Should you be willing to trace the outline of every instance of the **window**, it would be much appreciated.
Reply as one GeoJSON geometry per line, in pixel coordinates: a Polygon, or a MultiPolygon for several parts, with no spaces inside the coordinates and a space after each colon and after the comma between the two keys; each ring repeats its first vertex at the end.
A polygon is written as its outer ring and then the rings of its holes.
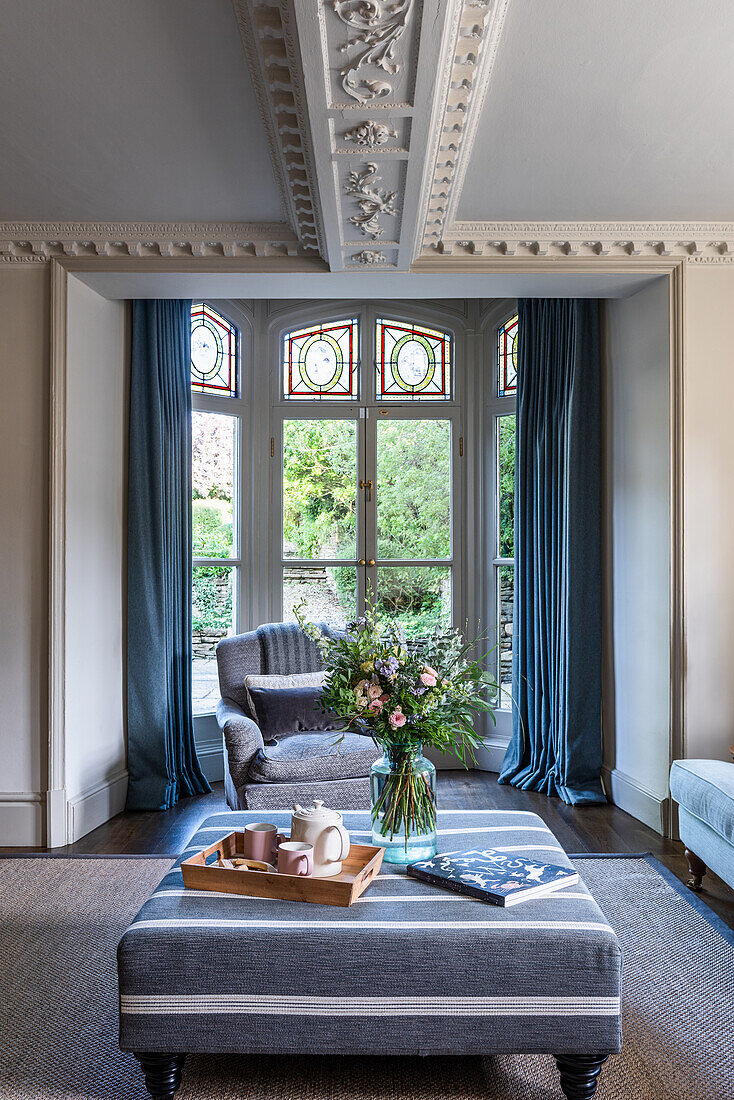
{"type": "Polygon", "coordinates": [[[239,332],[232,323],[206,303],[192,305],[191,318],[192,461],[192,541],[193,561],[192,614],[192,695],[194,716],[214,712],[219,693],[215,648],[222,637],[232,634],[236,629],[240,571],[239,461],[242,431],[242,411],[239,397],[239,332]]]}
{"type": "Polygon", "coordinates": [[[233,397],[237,396],[238,374],[238,333],[234,326],[204,302],[191,307],[191,381],[192,391],[216,396],[233,397]]]}
{"type": "Polygon", "coordinates": [[[495,542],[493,567],[494,575],[494,612],[496,633],[495,674],[500,687],[499,707],[509,708],[511,704],[513,620],[515,575],[514,556],[515,470],[516,424],[517,348],[518,319],[516,314],[497,327],[495,392],[498,398],[492,402],[493,409],[495,450],[493,466],[496,472],[495,542]]]}
{"type": "Polygon", "coordinates": [[[450,355],[451,341],[447,334],[405,323],[378,319],[376,323],[376,386],[378,398],[409,399],[442,399],[447,400],[451,398],[451,366],[450,355]]]}
{"type": "Polygon", "coordinates": [[[324,324],[288,333],[283,339],[283,352],[284,382],[283,395],[285,399],[356,398],[359,392],[358,355],[358,324],[356,318],[346,321],[324,324]]]}
{"type": "Polygon", "coordinates": [[[375,317],[373,326],[363,325],[366,358],[377,364],[375,379],[363,379],[360,388],[357,371],[352,370],[352,403],[339,409],[322,403],[316,415],[312,398],[325,396],[313,383],[339,376],[338,356],[329,352],[322,377],[312,380],[305,393],[294,381],[296,364],[327,332],[351,330],[350,347],[357,347],[358,321],[323,324],[283,335],[284,404],[276,405],[279,509],[275,520],[273,569],[279,577],[283,604],[272,613],[292,622],[296,605],[305,601],[305,614],[313,621],[342,625],[362,612],[370,589],[379,607],[413,635],[459,621],[455,566],[460,533],[455,504],[459,469],[456,459],[460,436],[459,409],[452,407],[451,334],[402,321],[375,317]],[[379,407],[384,398],[390,398],[390,407],[379,407]],[[447,403],[439,412],[436,398],[447,403]]]}
{"type": "Polygon", "coordinates": [[[497,353],[497,393],[499,397],[515,396],[516,392],[517,372],[517,348],[518,318],[516,314],[498,328],[497,353]]]}

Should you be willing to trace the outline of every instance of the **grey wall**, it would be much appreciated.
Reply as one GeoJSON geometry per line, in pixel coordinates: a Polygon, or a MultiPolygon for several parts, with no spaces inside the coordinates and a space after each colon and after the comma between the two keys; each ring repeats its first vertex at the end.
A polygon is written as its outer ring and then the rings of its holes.
{"type": "Polygon", "coordinates": [[[124,703],[124,632],[125,610],[124,562],[126,499],[128,358],[125,302],[105,300],[70,275],[67,294],[66,584],[65,589],[66,669],[65,699],[67,830],[69,842],[75,840],[124,808],[127,781],[124,703]]]}
{"type": "Polygon", "coordinates": [[[691,265],[686,274],[684,433],[684,531],[686,650],[684,686],[685,722],[684,752],[687,757],[730,760],[728,748],[734,743],[734,351],[734,266],[707,267],[691,265]]]}
{"type": "Polygon", "coordinates": [[[661,279],[630,298],[606,303],[605,414],[605,520],[604,711],[605,779],[616,803],[658,831],[664,831],[668,789],[670,710],[670,485],[669,420],[670,412],[669,295],[667,279],[661,279]]]}
{"type": "Polygon", "coordinates": [[[43,803],[46,782],[48,637],[48,413],[49,351],[48,346],[49,274],[46,265],[0,266],[0,844],[43,844],[43,803]]]}

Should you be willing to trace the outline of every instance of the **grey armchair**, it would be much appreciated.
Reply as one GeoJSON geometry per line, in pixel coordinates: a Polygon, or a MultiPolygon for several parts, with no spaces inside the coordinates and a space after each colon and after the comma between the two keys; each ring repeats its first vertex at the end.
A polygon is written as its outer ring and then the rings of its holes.
{"type": "Polygon", "coordinates": [[[216,649],[221,697],[217,707],[217,719],[224,736],[225,793],[231,809],[280,809],[317,797],[333,808],[366,808],[369,804],[369,769],[380,754],[370,737],[348,732],[338,745],[334,731],[295,731],[282,736],[275,743],[265,743],[250,706],[246,683],[247,676],[266,674],[279,676],[324,670],[320,650],[295,624],[278,623],[263,625],[254,631],[222,640],[216,649]]]}

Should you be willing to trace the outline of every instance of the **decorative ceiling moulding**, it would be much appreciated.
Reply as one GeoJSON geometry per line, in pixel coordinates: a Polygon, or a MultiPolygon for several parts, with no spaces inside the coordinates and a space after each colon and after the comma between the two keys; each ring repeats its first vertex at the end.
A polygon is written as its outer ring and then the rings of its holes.
{"type": "Polygon", "coordinates": [[[395,261],[388,260],[385,252],[377,252],[372,249],[362,249],[362,251],[352,253],[352,262],[356,264],[367,264],[371,266],[381,266],[392,263],[394,265],[395,261]]]}
{"type": "Polygon", "coordinates": [[[509,0],[456,0],[450,38],[436,84],[435,109],[420,208],[419,232],[415,252],[435,247],[442,238],[446,227],[452,224],[499,46],[509,0]]]}
{"type": "Polygon", "coordinates": [[[258,257],[312,255],[312,251],[300,247],[298,239],[288,225],[281,223],[246,223],[74,222],[0,222],[0,262],[44,262],[56,257],[201,257],[258,257]]]}
{"type": "Polygon", "coordinates": [[[335,147],[335,152],[339,153],[343,152],[352,153],[356,151],[388,153],[407,152],[407,148],[399,144],[399,131],[387,122],[380,122],[369,119],[343,131],[337,138],[344,144],[335,147]]]}
{"type": "Polygon", "coordinates": [[[333,11],[349,30],[351,36],[340,48],[347,57],[341,70],[341,84],[347,95],[361,104],[367,104],[393,96],[392,78],[400,72],[402,63],[396,56],[396,48],[407,27],[414,5],[414,0],[398,0],[392,3],[387,0],[333,0],[333,11]],[[382,79],[370,75],[374,67],[383,71],[386,77],[382,79]]]}
{"type": "Polygon", "coordinates": [[[424,258],[432,253],[446,256],[489,257],[617,257],[628,258],[673,257],[701,263],[730,262],[734,259],[734,222],[664,222],[656,223],[634,222],[460,222],[444,232],[440,239],[424,253],[424,258]]]}
{"type": "Polygon", "coordinates": [[[436,70],[442,60],[446,26],[453,16],[454,0],[282,0],[293,5],[300,49],[328,261],[332,271],[385,263],[407,271],[412,260],[426,148],[432,113],[436,70]],[[384,254],[385,259],[372,258],[371,253],[384,254]]]}
{"type": "Polygon", "coordinates": [[[377,173],[377,164],[367,163],[360,169],[353,169],[348,174],[344,190],[346,195],[354,197],[360,212],[349,217],[349,222],[365,235],[374,240],[384,235],[384,227],[381,218],[386,215],[397,216],[398,211],[395,205],[396,192],[383,189],[377,186],[380,177],[377,173]]]}
{"type": "Polygon", "coordinates": [[[290,224],[305,252],[325,255],[325,251],[301,59],[292,7],[289,3],[276,0],[232,0],[255,92],[266,129],[272,162],[290,224]]]}

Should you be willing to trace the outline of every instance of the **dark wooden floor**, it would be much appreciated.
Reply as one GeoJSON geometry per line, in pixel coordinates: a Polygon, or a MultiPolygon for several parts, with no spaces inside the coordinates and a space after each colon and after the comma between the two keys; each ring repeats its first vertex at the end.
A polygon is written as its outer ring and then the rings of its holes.
{"type": "MultiPolygon", "coordinates": [[[[687,867],[681,843],[665,839],[614,806],[592,806],[576,809],[542,795],[499,785],[491,772],[439,772],[439,804],[445,808],[498,808],[531,810],[539,814],[569,853],[650,852],[682,881],[687,879],[687,867]]],[[[58,854],[133,854],[178,855],[201,821],[209,815],[226,809],[222,784],[217,784],[209,795],[182,800],[170,811],[158,813],[122,813],[72,845],[54,850],[58,854]]],[[[706,876],[702,899],[734,929],[734,892],[709,872],[706,876]]]]}

